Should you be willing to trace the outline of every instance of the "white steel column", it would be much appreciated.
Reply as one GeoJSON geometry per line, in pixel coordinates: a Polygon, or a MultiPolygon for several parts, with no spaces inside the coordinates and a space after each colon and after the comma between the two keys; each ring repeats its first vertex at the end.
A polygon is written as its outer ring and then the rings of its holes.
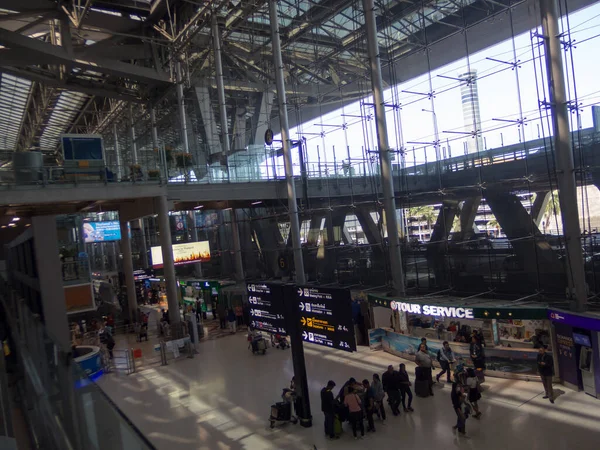
{"type": "Polygon", "coordinates": [[[181,62],[177,62],[176,65],[177,87],[177,94],[178,108],[179,112],[181,129],[180,128],[182,142],[183,152],[185,153],[189,153],[189,145],[187,131],[187,122],[185,110],[185,101],[183,89],[183,79],[181,66],[181,62]]]}
{"type": "Polygon", "coordinates": [[[211,23],[213,39],[215,65],[217,89],[219,105],[219,111],[221,126],[221,141],[224,155],[227,156],[230,154],[230,142],[228,130],[228,124],[224,85],[224,80],[221,51],[221,39],[220,32],[217,20],[217,15],[213,12],[211,19],[211,23]]]}
{"type": "Polygon", "coordinates": [[[113,127],[114,147],[116,160],[117,164],[116,171],[117,181],[121,181],[122,175],[122,170],[123,162],[121,154],[119,145],[117,127],[116,123],[113,123],[113,127]]]}
{"type": "Polygon", "coordinates": [[[138,157],[137,152],[136,141],[135,143],[136,137],[134,124],[133,117],[133,109],[131,103],[129,106],[130,135],[131,141],[132,163],[134,164],[138,164],[138,157]]]}
{"type": "Polygon", "coordinates": [[[558,182],[560,206],[567,252],[566,263],[569,293],[574,307],[578,312],[586,309],[587,301],[587,295],[577,200],[577,196],[569,122],[561,42],[561,34],[559,28],[557,4],[555,0],[540,0],[540,6],[549,92],[554,136],[554,147],[556,162],[556,174],[558,182]]]}
{"type": "Polygon", "coordinates": [[[163,259],[163,270],[165,281],[169,315],[171,326],[180,322],[180,316],[176,280],[176,276],[173,256],[171,230],[170,227],[168,204],[166,196],[160,196],[155,199],[155,208],[158,214],[158,222],[160,234],[160,240],[163,259]]]}
{"type": "Polygon", "coordinates": [[[293,173],[293,167],[291,151],[291,143],[289,133],[289,124],[288,120],[283,61],[282,57],[278,17],[276,0],[270,0],[269,3],[273,53],[278,99],[284,162],[287,190],[289,215],[290,219],[290,230],[292,241],[296,278],[297,284],[306,284],[300,235],[300,228],[295,183],[293,173]]]}
{"type": "Polygon", "coordinates": [[[376,21],[373,0],[363,0],[363,5],[367,30],[368,49],[371,73],[371,80],[375,109],[375,114],[381,172],[381,179],[383,191],[383,202],[386,215],[386,226],[388,235],[390,264],[393,287],[396,295],[404,295],[405,291],[398,231],[398,223],[394,193],[391,158],[388,137],[382,75],[377,35],[376,21]]]}
{"type": "Polygon", "coordinates": [[[137,312],[137,297],[135,289],[135,284],[133,272],[133,263],[131,251],[131,242],[129,234],[129,230],[128,221],[120,220],[121,241],[120,239],[123,265],[123,271],[125,279],[128,310],[129,312],[129,317],[132,323],[138,321],[137,312]]]}

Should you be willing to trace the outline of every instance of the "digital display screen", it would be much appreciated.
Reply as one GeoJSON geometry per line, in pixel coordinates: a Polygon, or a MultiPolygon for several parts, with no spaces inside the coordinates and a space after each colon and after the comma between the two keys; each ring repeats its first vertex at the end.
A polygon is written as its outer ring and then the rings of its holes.
{"type": "Polygon", "coordinates": [[[83,227],[84,242],[87,243],[104,242],[120,240],[121,236],[120,225],[119,221],[105,221],[101,222],[84,222],[83,227]]]}
{"type": "Polygon", "coordinates": [[[89,135],[62,135],[61,139],[63,150],[64,159],[67,161],[103,160],[103,145],[101,136],[89,135]]]}
{"type": "MultiPolygon", "coordinates": [[[[175,266],[201,262],[205,262],[210,261],[210,247],[208,241],[202,241],[198,242],[192,242],[172,245],[173,258],[175,266]]],[[[162,248],[159,246],[151,247],[152,268],[163,268],[163,261],[162,248]]]]}
{"type": "Polygon", "coordinates": [[[578,333],[573,333],[573,340],[576,344],[581,345],[587,347],[592,347],[590,339],[590,337],[586,335],[578,333]]]}
{"type": "Polygon", "coordinates": [[[250,305],[250,314],[251,326],[257,330],[275,334],[287,335],[284,316],[284,286],[280,285],[258,282],[256,283],[247,283],[248,300],[250,305]]]}
{"type": "Polygon", "coordinates": [[[303,341],[350,352],[357,350],[352,316],[351,293],[347,289],[298,286],[295,290],[301,317],[300,319],[303,341]]]}

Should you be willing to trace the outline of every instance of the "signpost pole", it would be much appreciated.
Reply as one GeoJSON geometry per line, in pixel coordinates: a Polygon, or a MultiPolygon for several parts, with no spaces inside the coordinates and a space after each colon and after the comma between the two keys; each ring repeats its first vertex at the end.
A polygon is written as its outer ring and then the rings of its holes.
{"type": "Polygon", "coordinates": [[[286,285],[283,290],[283,295],[285,319],[287,332],[290,339],[293,366],[294,370],[297,399],[295,406],[296,410],[301,426],[308,428],[312,426],[312,419],[304,354],[303,347],[302,330],[300,324],[300,311],[299,311],[295,285],[286,285]]]}

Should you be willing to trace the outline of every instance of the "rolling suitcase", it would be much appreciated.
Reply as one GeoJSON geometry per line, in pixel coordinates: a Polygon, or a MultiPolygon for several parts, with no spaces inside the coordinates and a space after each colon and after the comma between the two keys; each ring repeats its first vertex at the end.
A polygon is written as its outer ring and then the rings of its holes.
{"type": "Polygon", "coordinates": [[[334,419],[334,434],[336,437],[340,437],[342,433],[342,423],[338,415],[336,415],[334,419]]]}
{"type": "Polygon", "coordinates": [[[415,394],[420,397],[427,398],[430,394],[430,381],[426,380],[415,380],[414,385],[415,390],[415,394]]]}

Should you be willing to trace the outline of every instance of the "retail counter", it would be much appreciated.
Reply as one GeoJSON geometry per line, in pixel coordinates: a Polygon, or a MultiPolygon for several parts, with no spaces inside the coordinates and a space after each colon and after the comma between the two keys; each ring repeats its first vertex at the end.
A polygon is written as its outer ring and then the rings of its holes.
{"type": "MultiPolygon", "coordinates": [[[[537,360],[538,350],[531,348],[518,348],[513,346],[512,348],[502,347],[485,347],[487,375],[495,377],[508,378],[530,379],[537,378],[537,360]]],[[[371,348],[382,350],[408,360],[414,361],[415,356],[421,342],[421,336],[410,336],[397,333],[389,329],[379,328],[377,329],[369,330],[371,348]]],[[[472,367],[472,362],[470,358],[470,344],[451,342],[451,347],[460,362],[472,367]]],[[[439,366],[436,360],[438,350],[442,347],[443,341],[427,336],[427,343],[430,355],[434,360],[434,365],[439,366]]]]}

